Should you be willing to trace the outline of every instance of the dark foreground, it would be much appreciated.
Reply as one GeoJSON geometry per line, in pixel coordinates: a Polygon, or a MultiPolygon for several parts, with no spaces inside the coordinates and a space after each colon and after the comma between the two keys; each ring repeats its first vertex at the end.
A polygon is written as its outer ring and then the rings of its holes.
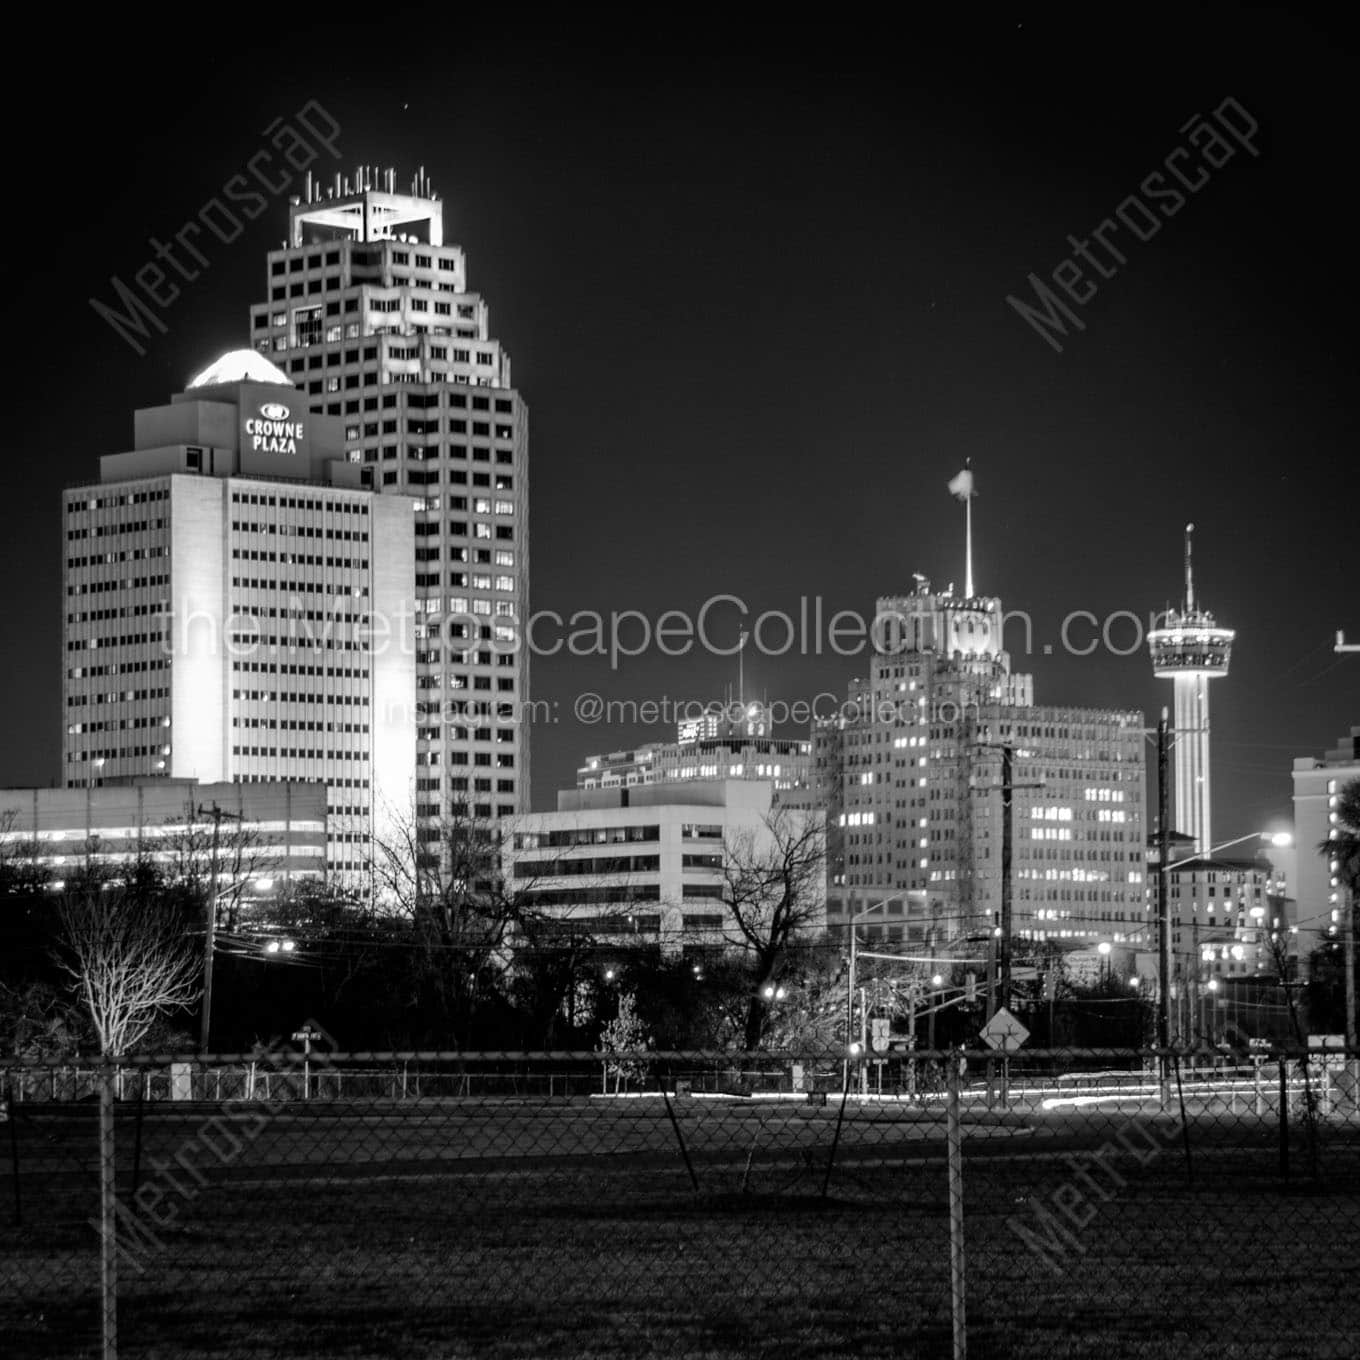
{"type": "MultiPolygon", "coordinates": [[[[656,1099],[618,1102],[447,1101],[395,1106],[296,1105],[209,1124],[213,1108],[148,1107],[139,1140],[131,1113],[120,1112],[118,1174],[122,1204],[147,1210],[123,1220],[119,1291],[120,1354],[129,1357],[646,1357],[943,1357],[951,1355],[949,1214],[941,1111],[849,1106],[829,1178],[837,1107],[685,1100],[670,1114],[656,1099]]],[[[1353,1358],[1360,1329],[1360,1294],[1349,1279],[1360,1256],[1360,1123],[1325,1122],[1311,1151],[1301,1127],[1291,1130],[1288,1180],[1281,1176],[1278,1124],[1253,1117],[1192,1119],[1186,1148],[1173,1121],[1096,1109],[1075,1113],[966,1116],[964,1187],[969,1355],[1000,1360],[1208,1356],[1353,1358]]],[[[14,1124],[19,1173],[18,1225],[10,1164],[0,1191],[0,1333],[7,1358],[99,1354],[97,1199],[93,1109],[29,1106],[14,1124]]]]}

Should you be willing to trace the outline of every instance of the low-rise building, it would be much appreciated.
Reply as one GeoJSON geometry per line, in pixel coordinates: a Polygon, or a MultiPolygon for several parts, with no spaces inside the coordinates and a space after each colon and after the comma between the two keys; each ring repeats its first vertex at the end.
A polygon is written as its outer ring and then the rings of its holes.
{"type": "MultiPolygon", "coordinates": [[[[505,841],[506,877],[525,906],[559,923],[563,931],[616,941],[630,939],[676,953],[691,945],[711,947],[738,943],[726,900],[727,871],[734,855],[756,858],[775,853],[782,839],[807,836],[821,855],[824,822],[821,812],[778,807],[771,783],[745,779],[695,780],[682,782],[561,791],[557,811],[529,814],[517,820],[505,841]]],[[[824,874],[819,865],[799,910],[799,933],[811,939],[825,931],[824,874]]]]}
{"type": "Polygon", "coordinates": [[[1316,847],[1333,836],[1337,826],[1337,803],[1343,786],[1360,778],[1360,726],[1353,726],[1335,747],[1318,758],[1306,757],[1295,759],[1293,769],[1295,840],[1298,849],[1295,894],[1297,902],[1298,950],[1301,970],[1307,971],[1311,954],[1322,946],[1342,939],[1346,900],[1336,859],[1316,852],[1316,847]]]}
{"type": "Polygon", "coordinates": [[[173,870],[192,854],[200,872],[208,873],[215,822],[218,835],[219,873],[250,873],[249,893],[266,895],[302,879],[323,877],[326,869],[327,790],[321,781],[233,782],[201,784],[191,780],[162,777],[80,788],[0,788],[0,854],[39,869],[53,889],[60,890],[67,875],[87,865],[116,869],[145,856],[173,870]]]}
{"type": "Polygon", "coordinates": [[[806,739],[772,737],[768,710],[763,704],[753,703],[708,709],[699,717],[679,721],[675,742],[652,742],[633,749],[588,756],[577,772],[577,789],[588,790],[662,783],[735,779],[769,781],[776,792],[781,806],[812,807],[815,802],[811,788],[813,761],[812,742],[806,739]]]}

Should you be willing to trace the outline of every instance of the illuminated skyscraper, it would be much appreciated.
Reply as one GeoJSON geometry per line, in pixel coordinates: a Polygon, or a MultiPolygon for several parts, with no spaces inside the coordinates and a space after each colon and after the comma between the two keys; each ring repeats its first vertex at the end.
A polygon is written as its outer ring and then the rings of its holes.
{"type": "Polygon", "coordinates": [[[1234,630],[1217,625],[1213,615],[1196,604],[1193,579],[1192,542],[1194,524],[1186,524],[1184,557],[1185,593],[1181,608],[1168,610],[1148,638],[1155,676],[1174,680],[1174,828],[1194,838],[1196,852],[1206,854],[1212,846],[1209,681],[1228,674],[1234,630]]]}
{"type": "Polygon", "coordinates": [[[362,167],[324,187],[311,180],[289,209],[288,240],[268,255],[268,300],[251,308],[251,340],[302,387],[311,410],[340,420],[348,459],[358,465],[361,486],[414,500],[417,697],[416,813],[426,820],[464,811],[482,819],[514,815],[529,807],[528,726],[519,721],[528,697],[528,655],[517,641],[528,598],[528,413],[511,382],[510,359],[490,333],[488,304],[468,287],[464,250],[445,241],[443,205],[421,172],[405,194],[397,192],[394,171],[362,167]]]}
{"type": "MultiPolygon", "coordinates": [[[[1001,924],[1003,865],[1003,748],[1010,748],[1013,793],[1012,934],[1072,949],[1101,942],[1127,946],[1142,928],[1144,900],[1144,776],[1142,716],[1139,712],[1035,706],[1032,676],[1013,671],[1003,639],[1002,601],[973,592],[970,505],[966,521],[965,591],[936,590],[919,574],[913,592],[878,599],[869,678],[852,681],[841,715],[813,726],[814,789],[828,816],[828,925],[844,927],[849,918],[882,903],[860,926],[863,936],[916,941],[989,934],[1001,924]]],[[[972,473],[966,470],[950,486],[965,502],[972,497],[972,473]]]]}
{"type": "Polygon", "coordinates": [[[258,354],[248,350],[229,353],[199,373],[170,403],[136,412],[133,448],[101,459],[99,481],[64,493],[64,783],[78,789],[162,776],[211,784],[307,781],[326,785],[326,868],[357,883],[370,867],[372,839],[391,840],[393,811],[408,802],[414,778],[415,665],[410,642],[395,633],[411,617],[413,539],[410,503],[365,489],[347,455],[339,420],[307,414],[290,379],[258,354]]]}

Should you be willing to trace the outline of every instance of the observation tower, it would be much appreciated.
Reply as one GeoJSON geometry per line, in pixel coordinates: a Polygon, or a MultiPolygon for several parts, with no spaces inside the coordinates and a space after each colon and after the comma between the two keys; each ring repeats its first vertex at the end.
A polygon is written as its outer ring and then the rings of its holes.
{"type": "Polygon", "coordinates": [[[1211,829],[1210,730],[1209,681],[1228,674],[1234,630],[1218,625],[1211,613],[1197,605],[1194,589],[1192,551],[1194,523],[1186,525],[1184,557],[1185,593],[1181,608],[1167,610],[1148,637],[1155,677],[1172,679],[1174,687],[1174,807],[1175,829],[1194,838],[1196,853],[1205,853],[1212,844],[1211,829]]]}

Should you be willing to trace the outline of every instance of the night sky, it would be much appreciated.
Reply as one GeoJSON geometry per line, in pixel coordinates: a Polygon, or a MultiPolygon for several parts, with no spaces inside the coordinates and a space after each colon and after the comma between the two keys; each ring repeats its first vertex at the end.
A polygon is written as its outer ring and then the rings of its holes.
{"type": "MultiPolygon", "coordinates": [[[[283,196],[233,244],[205,243],[210,265],[162,315],[169,329],[139,358],[88,306],[151,258],[148,236],[170,237],[262,146],[265,126],[315,98],[341,123],[342,161],[318,160],[321,173],[363,162],[426,169],[445,203],[446,238],[462,244],[531,411],[532,603],[536,610],[695,610],[714,593],[796,614],[803,595],[869,614],[876,595],[911,590],[913,571],[962,584],[961,511],[945,484],[968,457],[976,472],[977,587],[1033,615],[1036,656],[1015,655],[1043,702],[1157,710],[1171,699],[1145,654],[1064,656],[1057,628],[1070,611],[1149,613],[1180,596],[1181,526],[1195,520],[1200,597],[1239,636],[1231,677],[1214,685],[1215,839],[1228,839],[1289,814],[1291,758],[1322,751],[1360,718],[1360,659],[1331,653],[1337,627],[1360,636],[1354,548],[1360,475],[1344,409],[1353,380],[1353,62],[1331,19],[1182,9],[1097,30],[1087,20],[967,15],[955,26],[828,32],[828,13],[786,15],[765,35],[697,10],[644,13],[665,31],[528,33],[525,10],[510,25],[439,32],[416,10],[317,37],[325,11],[295,33],[242,12],[194,37],[89,33],[89,52],[54,67],[50,105],[11,85],[10,226],[7,496],[3,785],[55,782],[60,754],[60,488],[96,477],[98,455],[130,446],[133,408],[160,403],[221,350],[248,343],[248,307],[265,296],[264,255],[286,232],[283,196]],[[1005,302],[1048,273],[1187,138],[1181,126],[1232,96],[1260,122],[1259,159],[1240,150],[1148,243],[1120,237],[1126,257],[1055,353],[1005,302]]],[[[548,807],[585,754],[671,734],[668,726],[584,726],[570,716],[578,692],[641,700],[714,698],[736,681],[731,658],[648,654],[613,670],[598,658],[536,660],[533,693],[560,706],[533,734],[535,807],[548,807]]],[[[868,658],[747,656],[747,689],[792,702],[843,687],[868,658]]]]}

